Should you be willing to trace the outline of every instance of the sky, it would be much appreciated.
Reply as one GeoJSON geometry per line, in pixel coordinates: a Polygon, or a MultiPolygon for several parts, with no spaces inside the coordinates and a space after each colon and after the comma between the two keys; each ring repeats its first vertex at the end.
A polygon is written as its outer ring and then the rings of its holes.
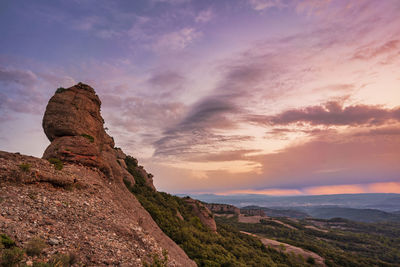
{"type": "Polygon", "coordinates": [[[205,193],[228,194],[253,193],[277,195],[293,195],[349,193],[400,193],[400,0],[348,0],[134,0],[53,0],[19,1],[5,0],[0,2],[0,149],[40,157],[49,143],[41,127],[42,118],[48,101],[58,87],[69,87],[79,82],[87,83],[94,88],[102,101],[102,112],[108,132],[125,152],[137,158],[154,177],[156,189],[172,193],[205,193]]]}

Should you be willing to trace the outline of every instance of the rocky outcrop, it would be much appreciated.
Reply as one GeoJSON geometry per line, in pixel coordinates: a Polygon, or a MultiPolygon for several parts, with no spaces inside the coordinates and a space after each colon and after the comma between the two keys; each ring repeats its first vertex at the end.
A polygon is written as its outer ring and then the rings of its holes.
{"type": "Polygon", "coordinates": [[[199,218],[203,225],[207,227],[210,231],[217,232],[217,228],[212,212],[204,205],[199,201],[191,198],[189,197],[185,197],[184,199],[186,203],[192,206],[193,210],[192,210],[195,215],[199,218]]]}
{"type": "MultiPolygon", "coordinates": [[[[57,253],[74,252],[77,256],[79,264],[87,266],[141,266],[144,261],[150,262],[154,255],[162,255],[163,250],[168,250],[168,266],[196,266],[178,245],[163,233],[148,213],[126,187],[123,181],[127,180],[133,184],[136,178],[127,171],[127,156],[121,149],[115,148],[113,139],[105,132],[100,111],[101,102],[92,87],[80,83],[68,89],[59,89],[49,102],[43,120],[43,128],[51,143],[45,152],[42,159],[21,155],[17,153],[0,152],[0,233],[4,233],[13,238],[20,247],[24,247],[32,238],[39,237],[47,243],[43,257],[48,258],[57,253]]],[[[146,184],[155,190],[151,176],[142,168],[141,176],[146,178],[146,184]]]]}
{"type": "Polygon", "coordinates": [[[214,213],[219,214],[234,214],[239,215],[240,213],[240,209],[232,205],[226,204],[208,203],[203,204],[211,211],[214,213]]]}
{"type": "Polygon", "coordinates": [[[99,98],[95,93],[94,89],[87,85],[80,83],[67,89],[59,88],[49,102],[46,108],[42,123],[44,131],[51,143],[44,153],[43,158],[47,159],[54,158],[69,162],[80,163],[86,166],[91,166],[100,168],[107,176],[112,176],[110,163],[105,160],[103,153],[109,153],[114,146],[114,140],[105,131],[103,126],[104,122],[101,116],[100,111],[101,102],[99,98]]]}
{"type": "MultiPolygon", "coordinates": [[[[51,143],[45,151],[43,157],[45,159],[54,159],[97,168],[103,172],[109,179],[122,181],[127,180],[134,184],[135,180],[126,170],[125,160],[127,156],[120,148],[115,148],[113,138],[108,135],[104,128],[104,121],[100,113],[101,103],[93,88],[83,83],[80,83],[67,89],[59,88],[49,102],[46,108],[42,123],[44,131],[51,143]]],[[[143,176],[150,187],[156,190],[152,182],[152,177],[143,170],[143,176]]]]}

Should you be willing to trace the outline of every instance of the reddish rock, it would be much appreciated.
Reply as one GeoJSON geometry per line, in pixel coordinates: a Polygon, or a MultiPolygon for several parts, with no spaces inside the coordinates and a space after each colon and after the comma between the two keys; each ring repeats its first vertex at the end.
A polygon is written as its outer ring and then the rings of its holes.
{"type": "MultiPolygon", "coordinates": [[[[134,185],[135,179],[126,171],[127,167],[124,161],[126,157],[125,153],[119,148],[114,148],[114,140],[106,132],[104,128],[104,121],[100,113],[101,103],[93,88],[88,85],[80,83],[67,89],[60,88],[50,100],[46,108],[43,120],[43,126],[46,136],[50,139],[51,143],[45,151],[43,157],[45,159],[57,158],[63,162],[77,163],[86,166],[98,168],[101,171],[111,180],[118,180],[121,184],[124,179],[129,181],[134,185]]],[[[155,190],[151,177],[143,170],[147,185],[155,190]]]]}
{"type": "MultiPolygon", "coordinates": [[[[72,252],[77,255],[79,266],[142,266],[143,262],[148,261],[156,254],[162,256],[162,249],[168,250],[168,266],[196,266],[195,262],[189,259],[182,249],[167,236],[162,231],[125,185],[123,179],[135,184],[134,177],[127,171],[125,161],[126,156],[121,149],[114,148],[114,141],[103,129],[103,119],[100,114],[101,101],[90,86],[80,83],[67,89],[59,89],[49,102],[43,120],[43,128],[51,143],[45,151],[42,159],[0,151],[0,232],[11,236],[21,248],[33,237],[40,236],[48,245],[43,255],[47,260],[56,253],[72,252]],[[46,159],[57,158],[62,165],[57,168],[46,159]]],[[[151,175],[141,168],[147,184],[155,190],[151,175]]]]}
{"type": "Polygon", "coordinates": [[[214,213],[219,214],[234,214],[239,215],[240,213],[240,209],[232,205],[226,204],[209,203],[205,203],[205,205],[208,209],[214,213]]]}
{"type": "Polygon", "coordinates": [[[100,113],[101,102],[94,89],[89,86],[82,83],[80,83],[67,89],[60,88],[50,100],[46,108],[43,120],[43,127],[46,135],[51,142],[58,137],[69,136],[91,135],[94,139],[94,143],[98,145],[108,145],[112,147],[114,146],[114,141],[105,131],[103,126],[104,121],[100,113]]]}
{"type": "Polygon", "coordinates": [[[209,229],[214,232],[217,232],[217,228],[212,212],[204,205],[199,201],[193,199],[189,197],[184,198],[184,199],[187,203],[193,207],[193,213],[199,218],[203,225],[207,227],[209,229]]]}
{"type": "Polygon", "coordinates": [[[0,233],[5,233],[17,242],[18,247],[23,247],[33,238],[38,236],[48,244],[41,257],[47,260],[57,253],[72,253],[76,255],[79,266],[142,266],[143,261],[149,262],[151,257],[156,254],[162,256],[162,249],[168,250],[168,266],[197,266],[194,262],[189,259],[182,249],[163,233],[148,213],[128,190],[118,182],[107,179],[104,174],[96,168],[88,167],[66,162],[61,170],[57,170],[46,160],[28,156],[0,151],[0,233]]]}

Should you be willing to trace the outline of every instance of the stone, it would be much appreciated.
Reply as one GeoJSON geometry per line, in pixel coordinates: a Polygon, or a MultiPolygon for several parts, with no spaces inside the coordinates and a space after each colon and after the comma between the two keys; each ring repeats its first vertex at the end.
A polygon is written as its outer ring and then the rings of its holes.
{"type": "Polygon", "coordinates": [[[48,242],[50,245],[54,246],[55,245],[59,245],[60,243],[60,241],[58,239],[54,238],[50,238],[48,242]]]}

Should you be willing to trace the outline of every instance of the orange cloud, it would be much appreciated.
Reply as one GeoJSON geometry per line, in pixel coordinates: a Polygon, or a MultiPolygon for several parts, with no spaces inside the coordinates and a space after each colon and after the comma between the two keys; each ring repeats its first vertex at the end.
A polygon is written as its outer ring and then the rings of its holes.
{"type": "Polygon", "coordinates": [[[343,194],[348,194],[371,193],[400,193],[400,182],[384,182],[382,183],[356,184],[336,185],[319,186],[311,187],[307,187],[299,189],[284,189],[272,188],[260,190],[249,189],[239,190],[235,190],[227,191],[216,193],[216,195],[222,195],[245,194],[256,194],[278,196],[303,195],[320,195],[343,194]]]}
{"type": "Polygon", "coordinates": [[[367,193],[400,193],[400,182],[385,182],[381,183],[358,184],[344,185],[337,185],[325,186],[309,187],[301,190],[304,194],[308,195],[337,194],[344,194],[367,193]]]}
{"type": "Polygon", "coordinates": [[[372,193],[378,192],[381,193],[400,193],[400,182],[389,182],[385,183],[375,183],[371,184],[368,186],[368,190],[372,193]]]}
{"type": "Polygon", "coordinates": [[[247,189],[243,190],[234,190],[225,192],[217,193],[215,194],[219,195],[223,195],[242,194],[255,194],[270,195],[279,196],[296,195],[300,195],[304,194],[299,190],[295,189],[272,189],[258,190],[247,189]]]}
{"type": "Polygon", "coordinates": [[[332,186],[324,186],[310,187],[305,189],[304,192],[307,195],[320,195],[339,194],[350,194],[363,193],[367,193],[363,186],[359,185],[334,185],[332,186]]]}

